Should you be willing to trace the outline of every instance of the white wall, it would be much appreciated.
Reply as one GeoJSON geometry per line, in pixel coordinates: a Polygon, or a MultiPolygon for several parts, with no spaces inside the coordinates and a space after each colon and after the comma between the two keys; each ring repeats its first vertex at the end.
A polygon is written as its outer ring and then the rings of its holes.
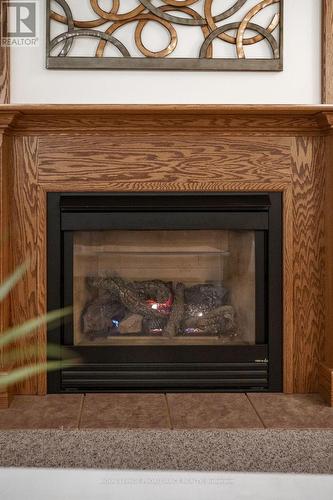
{"type": "Polygon", "coordinates": [[[320,103],[321,43],[321,0],[285,0],[284,39],[284,72],[207,72],[129,71],[97,70],[83,71],[45,70],[45,0],[40,0],[41,7],[40,26],[41,42],[39,48],[12,48],[11,71],[11,102],[16,103],[200,103],[301,103],[305,104],[320,103]]]}

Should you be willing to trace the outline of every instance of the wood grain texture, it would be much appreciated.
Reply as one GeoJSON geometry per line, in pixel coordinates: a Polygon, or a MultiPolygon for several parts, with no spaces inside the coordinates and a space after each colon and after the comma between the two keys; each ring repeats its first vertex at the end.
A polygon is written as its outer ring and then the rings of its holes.
{"type": "Polygon", "coordinates": [[[41,137],[40,142],[39,167],[39,180],[41,184],[53,181],[70,182],[79,178],[82,183],[88,181],[114,183],[121,185],[131,184],[132,188],[139,189],[139,185],[144,185],[144,190],[150,190],[156,182],[164,183],[166,190],[172,184],[187,185],[191,182],[210,184],[217,180],[225,182],[287,182],[290,178],[290,138],[277,138],[273,141],[262,139],[246,138],[239,139],[223,137],[213,133],[203,135],[184,130],[175,135],[156,132],[148,136],[144,133],[115,133],[110,136],[88,137],[41,137]]]}
{"type": "MultiPolygon", "coordinates": [[[[36,251],[37,245],[37,170],[38,140],[34,138],[26,138],[16,137],[14,143],[13,184],[13,189],[10,208],[11,224],[11,253],[13,261],[13,267],[16,267],[24,262],[28,262],[28,269],[23,278],[16,286],[11,293],[11,320],[13,325],[17,325],[37,315],[37,255],[36,251]]],[[[38,343],[38,333],[16,344],[21,354],[19,365],[36,363],[36,355],[30,352],[32,346],[36,347],[38,343]]],[[[16,394],[37,394],[37,381],[35,377],[25,381],[16,386],[16,394]]]]}
{"type": "MultiPolygon", "coordinates": [[[[10,174],[9,169],[10,161],[10,145],[11,139],[0,132],[0,283],[4,282],[10,273],[10,255],[9,246],[10,242],[9,225],[9,199],[11,187],[10,184],[10,174]]],[[[0,304],[0,336],[6,331],[10,324],[10,301],[8,296],[0,304]]],[[[0,392],[0,408],[8,407],[9,395],[7,389],[0,392]]],[[[0,377],[7,367],[4,363],[3,349],[0,349],[0,377]]]]}
{"type": "MultiPolygon", "coordinates": [[[[10,101],[10,51],[9,47],[5,47],[0,44],[0,104],[8,104],[10,101]]],[[[0,36],[7,34],[7,11],[5,3],[9,3],[4,0],[0,0],[0,36]]]]}
{"type": "MultiPolygon", "coordinates": [[[[9,408],[10,404],[11,404],[12,398],[13,396],[11,392],[8,392],[7,390],[5,391],[0,391],[0,410],[9,408]]],[[[0,371],[0,378],[2,374],[0,371]]]]}
{"type": "Polygon", "coordinates": [[[41,135],[50,134],[65,135],[102,134],[123,129],[135,131],[139,130],[154,134],[157,129],[164,130],[168,133],[175,131],[197,131],[201,133],[207,133],[213,130],[221,136],[277,136],[320,135],[324,127],[321,122],[322,114],[333,112],[333,106],[313,105],[58,105],[8,105],[4,106],[0,105],[0,113],[16,112],[19,116],[15,129],[15,134],[30,135],[41,135]]]}
{"type": "Polygon", "coordinates": [[[303,116],[314,116],[318,113],[329,110],[333,112],[333,106],[324,106],[320,104],[210,104],[11,104],[10,106],[0,107],[0,114],[2,109],[6,108],[7,111],[19,111],[27,118],[34,116],[49,116],[56,117],[61,115],[74,117],[78,120],[87,115],[94,115],[95,120],[104,115],[112,116],[115,115],[129,116],[138,115],[153,115],[155,119],[159,119],[160,116],[171,115],[187,116],[191,115],[232,116],[267,116],[271,116],[273,121],[278,120],[284,116],[290,117],[303,116]]]}
{"type": "Polygon", "coordinates": [[[0,392],[0,410],[7,409],[8,409],[10,405],[10,401],[9,396],[7,392],[0,392]]]}
{"type": "MultiPolygon", "coordinates": [[[[12,266],[10,248],[10,199],[12,190],[11,167],[13,160],[13,139],[5,134],[8,129],[15,120],[15,113],[3,113],[0,118],[0,284],[8,277],[12,270],[12,266]]],[[[10,316],[10,298],[8,295],[0,304],[0,335],[7,330],[11,323],[10,316]]],[[[10,389],[1,393],[0,397],[3,405],[8,404],[10,393],[10,389]]],[[[0,349],[0,376],[3,371],[10,367],[5,366],[2,349],[0,349]]]]}
{"type": "Polygon", "coordinates": [[[322,358],[319,373],[319,389],[322,396],[329,405],[333,406],[333,199],[332,195],[333,191],[333,136],[326,137],[325,190],[325,236],[326,270],[326,287],[325,291],[326,305],[325,344],[324,352],[322,358]]]}
{"type": "MultiPolygon", "coordinates": [[[[37,312],[39,316],[44,315],[47,311],[47,292],[46,288],[47,276],[47,229],[46,206],[46,191],[40,186],[38,186],[37,193],[37,312]]],[[[38,360],[44,363],[47,359],[46,345],[47,347],[47,328],[45,324],[39,328],[37,335],[38,351],[38,360]]],[[[47,378],[46,373],[41,372],[37,378],[37,391],[39,395],[47,395],[47,378]]]]}
{"type": "Polygon", "coordinates": [[[321,133],[316,114],[274,115],[270,114],[264,115],[254,114],[238,115],[215,114],[204,111],[190,114],[185,108],[183,113],[175,113],[164,110],[160,115],[135,113],[135,109],[131,112],[118,114],[110,108],[107,112],[97,115],[85,114],[76,115],[70,114],[59,115],[35,114],[29,115],[21,114],[16,127],[16,133],[27,135],[35,134],[44,135],[51,132],[60,135],[65,135],[69,133],[81,135],[86,134],[106,134],[123,130],[136,132],[141,131],[147,134],[153,134],[158,130],[162,131],[167,135],[187,131],[194,131],[207,134],[214,131],[220,136],[289,136],[302,135],[306,134],[317,135],[321,133]]]}
{"type": "Polygon", "coordinates": [[[333,368],[325,365],[326,364],[321,363],[319,367],[319,392],[324,400],[329,406],[333,407],[333,368]]]}
{"type": "Polygon", "coordinates": [[[333,104],[333,4],[332,0],[322,0],[322,102],[326,104],[333,104]]]}
{"type": "Polygon", "coordinates": [[[318,366],[323,353],[325,322],[325,296],[324,207],[325,177],[325,138],[294,138],[292,148],[293,194],[294,258],[293,272],[294,280],[294,389],[298,393],[314,392],[318,391],[318,366]]]}
{"type": "MultiPolygon", "coordinates": [[[[8,276],[10,272],[9,253],[9,197],[10,187],[9,164],[9,138],[0,133],[0,283],[2,283],[8,276]]],[[[9,300],[0,301],[0,334],[5,331],[9,324],[9,300]]],[[[4,368],[3,363],[2,351],[0,349],[0,370],[4,368]]]]}
{"type": "Polygon", "coordinates": [[[331,136],[326,138],[326,162],[325,207],[325,231],[326,265],[326,312],[325,345],[325,350],[322,362],[327,366],[333,367],[333,137],[331,136]]]}
{"type": "MultiPolygon", "coordinates": [[[[167,191],[163,182],[155,181],[153,190],[146,190],[143,184],[138,185],[138,192],[169,192],[216,192],[239,191],[257,192],[260,191],[279,191],[283,192],[288,187],[288,183],[284,182],[273,184],[269,182],[265,183],[255,182],[241,182],[237,181],[225,182],[217,178],[214,182],[189,182],[185,189],[183,184],[175,183],[170,183],[167,191]]],[[[41,185],[46,192],[99,192],[134,192],[133,188],[136,184],[128,183],[119,183],[115,181],[109,184],[98,181],[88,181],[78,182],[78,180],[64,183],[58,182],[48,182],[41,185]]]]}
{"type": "Polygon", "coordinates": [[[294,243],[293,239],[294,235],[293,228],[293,188],[291,182],[283,191],[283,387],[284,393],[294,393],[294,300],[293,288],[294,282],[293,253],[294,243]]]}

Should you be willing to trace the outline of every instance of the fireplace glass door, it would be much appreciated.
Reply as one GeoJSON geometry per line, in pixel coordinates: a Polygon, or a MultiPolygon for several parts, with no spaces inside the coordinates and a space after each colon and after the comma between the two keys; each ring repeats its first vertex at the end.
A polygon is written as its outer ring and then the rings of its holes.
{"type": "Polygon", "coordinates": [[[65,367],[48,375],[48,392],[227,390],[282,390],[281,235],[281,193],[48,193],[48,311],[70,306],[73,312],[55,328],[49,326],[48,343],[68,347],[82,361],[79,366],[65,367]]]}
{"type": "MultiPolygon", "coordinates": [[[[256,243],[260,246],[260,238],[252,231],[207,230],[111,230],[107,231],[75,231],[73,237],[73,302],[74,314],[73,321],[75,345],[113,345],[234,344],[254,344],[256,340],[256,243]]],[[[265,283],[257,283],[258,288],[265,283]]]]}

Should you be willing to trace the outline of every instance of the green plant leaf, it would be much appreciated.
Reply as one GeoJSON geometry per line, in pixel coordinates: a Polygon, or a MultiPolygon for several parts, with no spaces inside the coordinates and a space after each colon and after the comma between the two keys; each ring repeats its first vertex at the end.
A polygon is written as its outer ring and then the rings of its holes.
{"type": "Polygon", "coordinates": [[[0,375],[0,389],[8,388],[7,387],[35,375],[44,371],[52,371],[60,369],[66,367],[71,366],[76,364],[78,360],[72,359],[73,360],[61,361],[53,361],[46,363],[40,363],[35,365],[19,368],[6,375],[0,375]]]}
{"type": "Polygon", "coordinates": [[[16,269],[16,270],[5,282],[0,285],[0,301],[1,301],[7,296],[10,291],[20,279],[23,276],[27,269],[28,265],[27,261],[20,266],[16,269]]]}
{"type": "MultiPolygon", "coordinates": [[[[38,358],[39,354],[40,354],[39,347],[35,345],[31,346],[27,346],[24,351],[24,356],[22,359],[22,351],[19,349],[9,349],[8,352],[3,352],[3,365],[6,367],[14,364],[18,362],[25,363],[23,362],[28,362],[34,357],[38,358]]],[[[52,358],[64,360],[79,357],[76,352],[68,348],[61,346],[53,344],[48,344],[47,349],[47,355],[52,358]]]]}
{"type": "Polygon", "coordinates": [[[6,331],[0,338],[0,348],[12,343],[20,338],[28,335],[42,325],[46,323],[50,323],[60,319],[70,314],[73,308],[69,307],[67,308],[50,312],[40,317],[29,320],[23,324],[6,331]]]}
{"type": "MultiPolygon", "coordinates": [[[[6,374],[0,375],[0,390],[5,389],[9,386],[42,372],[56,370],[76,364],[80,361],[79,357],[72,351],[63,347],[56,346],[52,344],[48,346],[48,355],[55,357],[65,357],[68,359],[44,362],[18,368],[6,374]]],[[[42,325],[46,323],[54,323],[72,312],[72,307],[50,312],[40,317],[29,320],[21,325],[12,328],[3,333],[0,337],[0,349],[11,344],[20,338],[28,336],[34,331],[42,325]]],[[[28,266],[28,261],[19,267],[4,283],[0,285],[0,302],[4,299],[26,271],[28,266]]],[[[21,353],[17,348],[3,353],[3,361],[7,364],[21,360],[21,353]]],[[[38,346],[32,346],[24,353],[29,356],[38,353],[38,346]]]]}

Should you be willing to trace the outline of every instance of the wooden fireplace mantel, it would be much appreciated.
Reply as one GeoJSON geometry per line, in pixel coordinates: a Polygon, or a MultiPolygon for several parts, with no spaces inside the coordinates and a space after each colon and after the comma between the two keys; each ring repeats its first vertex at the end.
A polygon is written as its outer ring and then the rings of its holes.
{"type": "MultiPolygon", "coordinates": [[[[0,280],[21,262],[29,258],[29,270],[1,307],[1,330],[44,312],[46,308],[46,193],[52,191],[157,191],[279,191],[283,193],[284,241],[283,245],[284,287],[284,391],[288,393],[321,391],[328,401],[333,402],[333,195],[333,106],[250,105],[0,105],[0,194],[1,198],[0,229],[2,235],[0,250],[0,280]]],[[[30,338],[19,343],[20,364],[45,360],[46,328],[42,328],[30,338]]],[[[14,392],[26,394],[45,394],[46,378],[44,373],[16,386],[14,392]]],[[[7,399],[0,394],[0,403],[7,399]]]]}
{"type": "Polygon", "coordinates": [[[67,133],[90,132],[95,130],[104,131],[115,130],[125,125],[131,128],[130,121],[135,128],[141,122],[145,129],[160,127],[171,129],[189,123],[193,129],[211,130],[216,127],[222,134],[250,135],[264,132],[275,135],[298,135],[302,134],[319,135],[329,133],[333,124],[333,105],[155,105],[0,105],[0,127],[14,130],[18,133],[43,133],[50,132],[67,133]]]}

